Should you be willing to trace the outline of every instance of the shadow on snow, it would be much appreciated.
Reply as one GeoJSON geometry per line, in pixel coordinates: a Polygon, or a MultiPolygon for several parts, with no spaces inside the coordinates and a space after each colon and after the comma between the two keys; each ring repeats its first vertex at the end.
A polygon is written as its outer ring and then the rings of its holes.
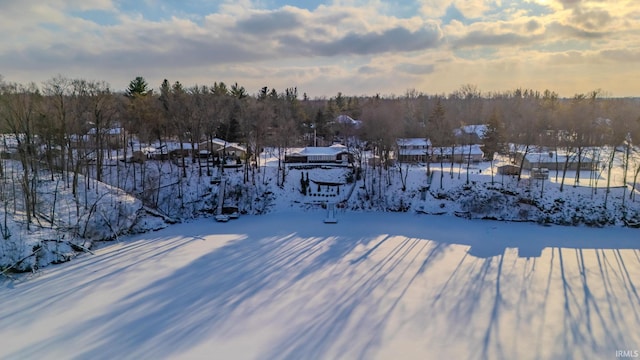
{"type": "MultiPolygon", "coordinates": [[[[157,279],[120,299],[113,307],[53,334],[47,341],[23,349],[8,357],[45,355],[48,347],[78,336],[91,340],[83,344],[81,358],[150,358],[174,356],[214,338],[221,341],[253,330],[250,319],[263,319],[278,325],[262,357],[295,359],[336,357],[368,358],[405,326],[425,338],[426,349],[447,345],[464,347],[476,358],[549,358],[611,356],[614,350],[640,344],[636,329],[640,324],[640,297],[637,290],[640,246],[628,231],[629,237],[615,240],[581,240],[581,232],[600,229],[582,229],[544,228],[532,225],[448,220],[455,226],[467,224],[469,228],[450,231],[435,218],[400,228],[388,225],[396,217],[387,213],[376,222],[353,224],[363,220],[355,216],[351,224],[319,225],[317,219],[301,219],[296,232],[287,231],[285,223],[277,233],[265,234],[260,223],[274,221],[274,217],[250,218],[250,229],[240,223],[214,228],[243,235],[198,258],[165,277],[157,279]],[[537,229],[514,237],[509,226],[537,229]],[[436,277],[428,271],[436,266],[446,270],[445,277],[436,277]],[[519,352],[523,343],[532,344],[536,353],[519,352]],[[456,253],[454,245],[469,247],[467,251],[456,253]],[[361,229],[357,234],[349,230],[350,226],[361,229]],[[442,258],[455,259],[445,264],[442,258]],[[547,232],[551,237],[540,239],[547,232]]],[[[23,304],[22,311],[34,311],[59,301],[72,303],[91,290],[95,281],[108,281],[131,264],[119,261],[115,253],[107,257],[85,257],[49,280],[53,282],[79,268],[99,267],[104,274],[91,281],[79,282],[44,302],[23,304]]],[[[119,251],[137,255],[137,261],[150,261],[209,234],[195,234],[191,237],[166,237],[160,246],[146,252],[143,241],[132,242],[119,251]]],[[[0,321],[12,321],[10,313],[0,321]]]]}

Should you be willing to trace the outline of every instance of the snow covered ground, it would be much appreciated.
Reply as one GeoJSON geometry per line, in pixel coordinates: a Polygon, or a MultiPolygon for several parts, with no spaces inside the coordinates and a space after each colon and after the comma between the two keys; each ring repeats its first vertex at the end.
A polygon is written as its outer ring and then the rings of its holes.
{"type": "Polygon", "coordinates": [[[139,358],[328,359],[342,358],[413,359],[471,358],[516,359],[616,358],[616,350],[640,350],[640,247],[637,230],[619,227],[597,228],[549,226],[461,219],[455,217],[394,213],[338,212],[339,224],[323,225],[323,211],[297,211],[245,217],[223,224],[204,218],[121,240],[64,264],[46,268],[34,274],[21,274],[14,280],[0,279],[0,358],[139,358]]]}

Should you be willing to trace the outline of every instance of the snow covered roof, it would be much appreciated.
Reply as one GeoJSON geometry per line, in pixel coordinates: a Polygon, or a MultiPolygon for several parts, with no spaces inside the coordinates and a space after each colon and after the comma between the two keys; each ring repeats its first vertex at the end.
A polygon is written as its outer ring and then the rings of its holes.
{"type": "MultiPolygon", "coordinates": [[[[484,153],[481,149],[481,145],[463,145],[454,147],[454,153],[459,154],[468,155],[469,153],[472,155],[484,155],[484,153]]],[[[441,148],[434,149],[434,153],[438,155],[452,155],[452,147],[443,147],[441,148]]]]}
{"type": "Polygon", "coordinates": [[[332,155],[336,155],[347,152],[347,148],[342,145],[337,144],[329,147],[308,147],[300,149],[293,149],[291,155],[298,156],[309,156],[332,155]]]}
{"type": "Polygon", "coordinates": [[[336,117],[335,121],[336,123],[352,125],[356,127],[359,127],[362,123],[362,121],[358,120],[354,120],[354,119],[347,115],[342,114],[337,117],[336,117]]]}
{"type": "Polygon", "coordinates": [[[482,138],[487,130],[487,125],[481,124],[477,124],[475,125],[468,125],[460,127],[461,128],[454,129],[454,134],[455,136],[459,136],[467,134],[475,134],[479,137],[482,138]]]}
{"type": "Polygon", "coordinates": [[[417,146],[431,146],[431,142],[430,139],[422,138],[398,138],[397,141],[398,146],[402,147],[417,146]]]}
{"type": "Polygon", "coordinates": [[[162,153],[166,153],[162,150],[166,147],[159,148],[161,149],[151,146],[148,146],[141,148],[141,150],[144,154],[154,154],[160,151],[162,153]]]}
{"type": "MultiPolygon", "coordinates": [[[[18,146],[18,138],[14,135],[16,134],[0,134],[0,147],[1,145],[4,149],[5,144],[8,149],[19,147],[18,146]]],[[[20,138],[22,139],[25,137],[21,134],[20,138]]]]}
{"type": "MultiPolygon", "coordinates": [[[[528,153],[524,158],[531,163],[563,163],[567,161],[567,156],[569,162],[577,162],[577,155],[573,154],[567,154],[552,152],[538,152],[534,153],[528,153]]],[[[593,161],[590,157],[583,155],[580,162],[591,162],[593,161]]]]}
{"type": "MultiPolygon", "coordinates": [[[[119,135],[123,133],[124,129],[119,127],[115,128],[106,128],[100,129],[100,133],[104,135],[119,135]]],[[[88,134],[92,135],[96,134],[98,130],[96,128],[93,128],[89,129],[88,134]]]]}
{"type": "Polygon", "coordinates": [[[220,146],[221,148],[223,147],[226,149],[233,149],[246,152],[246,148],[234,142],[229,142],[223,139],[218,138],[214,138],[211,142],[216,145],[220,146]]]}

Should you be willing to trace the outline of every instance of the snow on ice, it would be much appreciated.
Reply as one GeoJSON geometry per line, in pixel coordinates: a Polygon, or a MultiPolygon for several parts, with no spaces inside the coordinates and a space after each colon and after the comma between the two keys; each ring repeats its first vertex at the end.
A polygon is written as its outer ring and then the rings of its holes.
{"type": "Polygon", "coordinates": [[[337,358],[408,359],[471,358],[506,359],[614,358],[617,350],[640,347],[640,298],[636,290],[640,276],[640,248],[636,230],[627,228],[545,227],[529,223],[505,223],[414,214],[338,211],[339,224],[323,225],[324,211],[312,210],[244,216],[225,225],[208,219],[189,221],[152,233],[140,234],[95,250],[95,255],[85,254],[71,262],[2,282],[0,301],[0,357],[12,359],[37,358],[136,358],[333,359],[337,358]]]}

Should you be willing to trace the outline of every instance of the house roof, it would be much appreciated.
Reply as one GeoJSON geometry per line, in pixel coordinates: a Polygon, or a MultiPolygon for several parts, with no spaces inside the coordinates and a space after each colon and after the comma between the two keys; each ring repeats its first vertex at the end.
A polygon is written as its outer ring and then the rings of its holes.
{"type": "MultiPolygon", "coordinates": [[[[229,142],[219,138],[213,138],[210,142],[220,148],[216,150],[220,152],[224,146],[224,149],[233,149],[241,151],[246,152],[246,148],[235,142],[229,142]]],[[[198,146],[201,148],[208,148],[209,139],[205,141],[201,141],[198,146]]]]}
{"type": "MultiPolygon", "coordinates": [[[[7,148],[17,148],[18,146],[18,139],[15,134],[0,134],[0,144],[4,149],[5,143],[7,148]]],[[[24,138],[24,134],[20,134],[20,139],[23,140],[24,138]]]]}
{"type": "MultiPolygon", "coordinates": [[[[106,135],[119,135],[123,133],[124,129],[120,127],[115,127],[117,128],[104,128],[100,129],[100,133],[106,135]]],[[[96,128],[93,128],[89,129],[88,134],[92,135],[96,134],[98,130],[96,128]]]]}
{"type": "MultiPolygon", "coordinates": [[[[573,154],[567,154],[552,152],[538,152],[534,153],[528,153],[524,158],[531,163],[563,163],[567,161],[567,155],[569,163],[577,162],[577,155],[573,154]]],[[[580,162],[593,162],[592,158],[587,156],[583,155],[580,162]]]]}
{"type": "Polygon", "coordinates": [[[310,147],[294,149],[291,154],[293,156],[318,156],[327,155],[332,156],[348,152],[347,148],[342,145],[337,144],[327,147],[310,147]]]}
{"type": "Polygon", "coordinates": [[[432,145],[430,139],[422,138],[400,138],[396,141],[399,147],[400,146],[430,146],[432,145]]]}
{"type": "MultiPolygon", "coordinates": [[[[484,153],[481,149],[481,145],[463,145],[454,147],[454,154],[468,155],[470,152],[472,156],[473,155],[484,155],[484,153]]],[[[434,154],[439,155],[452,155],[452,147],[442,147],[440,148],[434,149],[434,154]]]]}
{"type": "Polygon", "coordinates": [[[360,127],[362,123],[362,121],[358,120],[354,120],[354,119],[347,115],[342,114],[342,115],[337,116],[335,120],[336,123],[345,124],[351,125],[355,127],[360,127]]]}
{"type": "Polygon", "coordinates": [[[460,127],[461,128],[454,129],[454,135],[457,136],[461,136],[467,134],[475,134],[479,137],[482,138],[487,130],[487,125],[483,124],[477,124],[475,125],[468,125],[460,127]]]}

